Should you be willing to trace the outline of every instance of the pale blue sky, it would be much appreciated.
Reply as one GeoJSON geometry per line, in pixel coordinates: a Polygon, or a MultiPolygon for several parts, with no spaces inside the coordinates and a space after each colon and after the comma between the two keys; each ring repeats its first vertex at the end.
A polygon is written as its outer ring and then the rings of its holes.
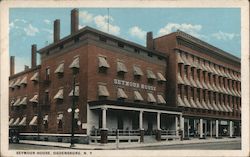
{"type": "MultiPolygon", "coordinates": [[[[137,43],[145,46],[145,36],[147,31],[152,31],[155,38],[156,37],[170,33],[179,29],[211,44],[240,58],[241,51],[240,28],[240,8],[212,8],[214,9],[202,8],[199,9],[195,8],[159,8],[155,9],[149,8],[111,8],[109,11],[110,22],[109,33],[117,36],[137,43]]],[[[13,8],[10,11],[10,55],[16,56],[16,72],[23,70],[25,64],[30,66],[30,50],[32,44],[37,44],[38,49],[43,47],[52,42],[53,30],[53,21],[56,19],[60,19],[61,23],[61,38],[70,34],[70,12],[71,8],[13,8]]],[[[79,8],[79,18],[80,28],[87,25],[103,31],[107,31],[108,8],[79,8]]]]}

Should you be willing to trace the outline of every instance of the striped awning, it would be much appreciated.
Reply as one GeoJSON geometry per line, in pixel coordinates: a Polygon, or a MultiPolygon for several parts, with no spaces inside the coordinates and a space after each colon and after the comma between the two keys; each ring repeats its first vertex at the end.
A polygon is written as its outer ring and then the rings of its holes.
{"type": "Polygon", "coordinates": [[[57,73],[55,74],[59,73],[63,73],[64,71],[64,63],[60,63],[57,67],[54,73],[57,73]]]}
{"type": "Polygon", "coordinates": [[[157,97],[157,103],[160,104],[166,104],[166,102],[162,95],[158,94],[157,97]]]}
{"type": "Polygon", "coordinates": [[[134,91],[134,100],[137,101],[143,101],[143,98],[139,92],[140,91],[134,91]]]}
{"type": "Polygon", "coordinates": [[[128,97],[122,88],[118,88],[117,91],[117,98],[127,99],[128,97]]]}
{"type": "Polygon", "coordinates": [[[70,65],[69,68],[72,68],[70,69],[75,68],[80,68],[79,61],[79,57],[76,57],[70,65]]]}
{"type": "Polygon", "coordinates": [[[147,93],[147,101],[151,103],[155,103],[156,101],[156,100],[153,94],[151,93],[147,93]]]}
{"type": "Polygon", "coordinates": [[[36,126],[37,124],[37,120],[38,116],[34,116],[30,122],[29,125],[32,126],[36,126]]]}
{"type": "Polygon", "coordinates": [[[128,72],[128,71],[124,63],[119,61],[117,63],[117,72],[124,72],[124,73],[128,72]]]}
{"type": "Polygon", "coordinates": [[[54,97],[54,99],[63,99],[63,89],[60,89],[56,94],[54,97]]]}
{"type": "Polygon", "coordinates": [[[105,68],[109,68],[110,66],[107,61],[105,57],[99,56],[98,58],[99,64],[99,68],[104,67],[105,68]]]}
{"type": "MultiPolygon", "coordinates": [[[[75,94],[74,92],[75,96],[79,96],[79,85],[76,85],[75,88],[75,94]]],[[[73,88],[69,94],[69,96],[73,96],[73,88]]]]}

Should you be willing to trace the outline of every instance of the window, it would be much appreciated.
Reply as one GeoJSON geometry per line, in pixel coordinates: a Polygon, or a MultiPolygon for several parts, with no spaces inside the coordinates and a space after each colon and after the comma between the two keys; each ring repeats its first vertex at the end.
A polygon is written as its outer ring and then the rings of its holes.
{"type": "Polygon", "coordinates": [[[188,86],[185,86],[185,94],[188,98],[188,86]]]}
{"type": "Polygon", "coordinates": [[[49,104],[49,91],[47,91],[49,90],[45,91],[45,104],[49,104]]]}
{"type": "Polygon", "coordinates": [[[200,101],[201,100],[200,95],[200,90],[201,89],[197,88],[197,97],[200,101]]]}
{"type": "Polygon", "coordinates": [[[51,68],[47,67],[45,73],[45,79],[48,80],[50,79],[50,69],[51,68]]]}
{"type": "Polygon", "coordinates": [[[100,56],[98,57],[99,65],[99,72],[102,73],[107,73],[107,70],[110,66],[107,61],[106,57],[100,56]]]}
{"type": "Polygon", "coordinates": [[[58,113],[57,118],[58,130],[62,130],[63,126],[63,113],[58,113]]]}
{"type": "Polygon", "coordinates": [[[181,71],[182,67],[182,64],[178,64],[178,71],[181,76],[182,76],[182,69],[181,71]]]}
{"type": "Polygon", "coordinates": [[[194,90],[195,89],[191,88],[191,95],[194,99],[194,90]]]}
{"type": "Polygon", "coordinates": [[[184,66],[184,76],[186,76],[187,78],[188,74],[188,67],[186,66],[184,66]]]}
{"type": "Polygon", "coordinates": [[[206,92],[207,91],[203,90],[203,99],[206,100],[206,92]]]}
{"type": "Polygon", "coordinates": [[[43,121],[44,129],[47,130],[48,128],[48,114],[46,114],[45,116],[44,114],[43,121]]]}
{"type": "Polygon", "coordinates": [[[178,85],[178,95],[180,95],[182,97],[181,85],[179,83],[178,85]]]}

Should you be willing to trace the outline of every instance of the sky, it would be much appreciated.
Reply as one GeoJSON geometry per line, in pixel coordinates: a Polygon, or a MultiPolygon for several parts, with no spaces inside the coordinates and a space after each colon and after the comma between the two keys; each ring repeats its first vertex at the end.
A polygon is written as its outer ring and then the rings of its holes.
{"type": "MultiPolygon", "coordinates": [[[[241,52],[240,16],[240,8],[108,8],[79,8],[79,28],[86,26],[92,27],[119,37],[145,46],[146,40],[146,32],[152,31],[154,38],[168,34],[179,29],[225,51],[234,55],[240,58],[241,52]]],[[[70,12],[72,8],[11,8],[9,15],[9,54],[15,56],[16,68],[16,73],[22,71],[25,65],[31,66],[31,44],[37,44],[37,48],[40,49],[53,42],[53,21],[56,19],[60,19],[61,29],[61,38],[70,35],[70,12]]]]}

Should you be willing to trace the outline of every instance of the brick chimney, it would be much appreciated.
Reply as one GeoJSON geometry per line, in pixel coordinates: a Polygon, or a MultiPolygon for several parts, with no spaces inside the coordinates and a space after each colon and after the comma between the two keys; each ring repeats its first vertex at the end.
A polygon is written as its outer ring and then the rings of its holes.
{"type": "Polygon", "coordinates": [[[72,34],[78,31],[79,19],[79,10],[77,9],[73,9],[71,12],[71,34],[72,34]]]}
{"type": "Polygon", "coordinates": [[[147,48],[153,50],[154,48],[153,34],[152,32],[147,32],[146,46],[147,48]]]}
{"type": "Polygon", "coordinates": [[[37,59],[36,55],[37,51],[37,45],[35,44],[33,44],[31,48],[31,57],[32,55],[31,62],[31,68],[33,68],[37,66],[37,59]]]}
{"type": "Polygon", "coordinates": [[[28,70],[29,68],[29,66],[25,65],[24,66],[24,70],[28,70]]]}
{"type": "Polygon", "coordinates": [[[10,58],[10,76],[15,74],[15,58],[16,57],[12,56],[10,58]]]}
{"type": "Polygon", "coordinates": [[[57,18],[54,22],[54,43],[60,40],[60,20],[58,19],[57,18]]]}

